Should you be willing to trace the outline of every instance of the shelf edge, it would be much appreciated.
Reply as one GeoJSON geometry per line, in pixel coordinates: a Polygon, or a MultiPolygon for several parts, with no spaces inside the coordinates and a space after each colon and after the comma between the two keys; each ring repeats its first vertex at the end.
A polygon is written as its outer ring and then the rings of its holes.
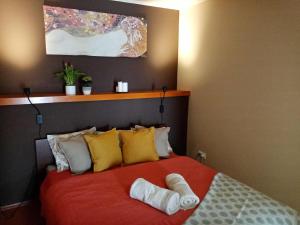
{"type": "MultiPolygon", "coordinates": [[[[35,104],[44,104],[59,103],[82,102],[106,101],[130,100],[133,99],[144,99],[159,98],[163,95],[161,91],[145,91],[141,92],[116,93],[98,93],[86,96],[84,95],[67,96],[62,94],[55,94],[51,93],[47,94],[36,94],[31,97],[31,101],[35,104]]],[[[0,98],[0,106],[26,105],[30,104],[27,98],[23,95],[2,95],[0,98]]],[[[175,97],[182,97],[186,96],[186,97],[190,96],[190,91],[172,90],[167,91],[165,96],[166,98],[175,97]]]]}

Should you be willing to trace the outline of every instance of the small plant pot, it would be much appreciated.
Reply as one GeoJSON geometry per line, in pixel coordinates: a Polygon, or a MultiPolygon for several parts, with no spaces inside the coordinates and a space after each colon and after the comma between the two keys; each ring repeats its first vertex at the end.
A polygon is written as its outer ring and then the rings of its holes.
{"type": "Polygon", "coordinates": [[[76,95],[76,86],[65,86],[65,91],[67,96],[72,96],[76,95]]]}
{"type": "Polygon", "coordinates": [[[82,91],[84,95],[91,95],[92,89],[92,87],[82,87],[82,91]]]}

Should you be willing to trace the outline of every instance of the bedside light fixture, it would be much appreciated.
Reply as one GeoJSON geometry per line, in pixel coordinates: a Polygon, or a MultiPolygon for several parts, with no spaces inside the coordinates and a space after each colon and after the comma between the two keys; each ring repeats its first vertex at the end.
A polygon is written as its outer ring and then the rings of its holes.
{"type": "Polygon", "coordinates": [[[162,95],[160,99],[160,104],[159,111],[161,115],[161,126],[164,122],[164,120],[163,115],[165,110],[164,105],[165,96],[167,89],[166,85],[165,87],[164,85],[162,88],[162,95]]]}
{"type": "Polygon", "coordinates": [[[37,112],[36,117],[36,123],[38,124],[39,128],[38,132],[39,134],[39,138],[41,138],[41,132],[43,121],[43,115],[41,113],[40,109],[34,104],[32,102],[30,98],[31,93],[31,89],[29,88],[24,88],[23,90],[30,104],[36,111],[37,112]]]}

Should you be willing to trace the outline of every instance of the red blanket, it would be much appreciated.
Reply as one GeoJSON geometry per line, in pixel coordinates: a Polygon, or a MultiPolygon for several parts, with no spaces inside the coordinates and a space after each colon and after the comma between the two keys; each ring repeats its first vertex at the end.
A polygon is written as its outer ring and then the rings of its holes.
{"type": "Polygon", "coordinates": [[[174,215],[169,216],[143,203],[129,197],[130,186],[136,178],[140,177],[144,178],[153,183],[162,187],[166,187],[164,179],[170,173],[178,173],[183,175],[193,190],[202,200],[207,192],[214,176],[217,172],[187,157],[176,157],[174,158],[116,168],[98,173],[87,173],[83,175],[73,175],[68,171],[60,173],[53,172],[49,173],[41,187],[41,194],[42,210],[48,225],[170,225],[181,224],[191,215],[194,210],[180,211],[174,215]]]}

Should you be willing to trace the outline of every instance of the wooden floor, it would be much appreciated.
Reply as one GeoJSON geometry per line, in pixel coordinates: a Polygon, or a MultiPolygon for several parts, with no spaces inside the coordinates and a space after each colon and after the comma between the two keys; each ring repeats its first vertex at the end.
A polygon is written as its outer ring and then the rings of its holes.
{"type": "Polygon", "coordinates": [[[17,209],[12,209],[4,211],[3,210],[0,214],[0,225],[44,225],[44,222],[40,215],[40,207],[39,203],[32,201],[34,202],[30,202],[28,205],[20,207],[16,210],[17,209]]]}

